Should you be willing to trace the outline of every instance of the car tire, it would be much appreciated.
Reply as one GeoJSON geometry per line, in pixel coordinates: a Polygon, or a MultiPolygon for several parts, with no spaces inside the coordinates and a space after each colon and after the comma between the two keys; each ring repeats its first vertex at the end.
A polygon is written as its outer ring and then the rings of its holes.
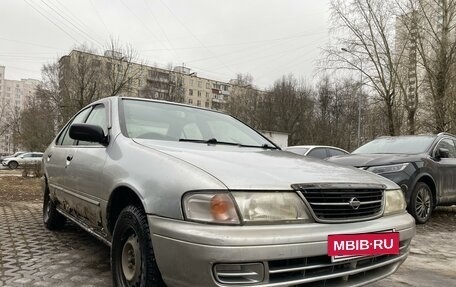
{"type": "Polygon", "coordinates": [[[57,211],[56,206],[52,199],[50,197],[49,191],[47,185],[46,185],[44,194],[43,207],[43,222],[46,228],[50,230],[59,230],[63,228],[66,222],[66,217],[65,217],[57,211]]]}
{"type": "Polygon", "coordinates": [[[135,206],[128,206],[121,211],[115,226],[112,239],[111,256],[111,262],[113,281],[113,286],[120,287],[139,287],[152,286],[157,287],[166,286],[163,281],[156,262],[152,246],[148,224],[146,215],[141,209],[135,206]]]}
{"type": "Polygon", "coordinates": [[[427,222],[430,218],[432,212],[434,208],[433,194],[430,188],[426,183],[422,182],[418,182],[415,187],[412,193],[409,206],[408,208],[409,212],[415,219],[417,224],[423,224],[427,222]]]}
{"type": "Polygon", "coordinates": [[[15,161],[11,161],[8,163],[8,167],[11,169],[16,169],[18,167],[18,163],[15,161]]]}

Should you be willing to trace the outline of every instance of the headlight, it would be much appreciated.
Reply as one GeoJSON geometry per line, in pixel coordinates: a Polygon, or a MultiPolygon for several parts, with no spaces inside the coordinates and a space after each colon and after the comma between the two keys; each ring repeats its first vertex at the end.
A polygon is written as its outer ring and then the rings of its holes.
{"type": "Polygon", "coordinates": [[[399,164],[380,166],[373,166],[366,169],[369,171],[378,174],[388,173],[397,172],[404,170],[409,164],[410,163],[401,163],[403,164],[399,164]]]}
{"type": "Polygon", "coordinates": [[[392,214],[405,212],[406,206],[406,204],[403,193],[401,189],[398,189],[394,190],[389,190],[385,191],[385,204],[384,215],[390,215],[392,214]]]}
{"type": "Polygon", "coordinates": [[[305,221],[310,221],[310,217],[308,213],[305,205],[301,198],[294,192],[241,192],[223,193],[212,193],[196,192],[186,194],[183,199],[183,207],[186,219],[194,221],[211,223],[226,224],[240,224],[241,220],[246,223],[300,222],[305,221]],[[237,210],[239,210],[241,218],[238,215],[237,210]]]}
{"type": "Polygon", "coordinates": [[[183,201],[184,212],[187,219],[195,221],[211,223],[232,224],[239,224],[240,222],[236,209],[231,196],[227,193],[189,193],[184,196],[183,201]]]}
{"type": "Polygon", "coordinates": [[[310,217],[307,211],[307,209],[302,199],[295,192],[233,192],[232,194],[235,199],[244,222],[257,222],[270,223],[280,221],[309,221],[310,217]]]}

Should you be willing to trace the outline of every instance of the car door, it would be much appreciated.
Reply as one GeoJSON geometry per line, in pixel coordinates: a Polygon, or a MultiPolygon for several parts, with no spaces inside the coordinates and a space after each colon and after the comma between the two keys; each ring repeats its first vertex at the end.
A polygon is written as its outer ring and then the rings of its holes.
{"type": "MultiPolygon", "coordinates": [[[[107,201],[107,192],[104,192],[105,186],[102,175],[105,161],[107,156],[106,147],[98,143],[78,141],[76,150],[67,169],[67,179],[66,184],[71,191],[77,194],[78,205],[75,207],[79,218],[94,228],[102,228],[101,201],[107,201]]],[[[101,126],[107,136],[108,132],[108,103],[102,104],[95,105],[84,123],[101,126]]]]}
{"type": "Polygon", "coordinates": [[[30,165],[33,161],[33,153],[26,153],[22,155],[18,158],[18,163],[23,166],[30,165]]]}
{"type": "Polygon", "coordinates": [[[57,202],[61,203],[61,206],[69,211],[71,210],[71,206],[74,201],[74,197],[66,186],[67,172],[67,168],[70,162],[69,160],[73,157],[75,150],[75,141],[69,137],[69,127],[74,123],[83,123],[88,115],[91,109],[89,108],[83,110],[74,117],[74,119],[70,121],[60,133],[50,148],[48,148],[43,156],[47,179],[51,195],[57,202]]]}
{"type": "Polygon", "coordinates": [[[441,158],[436,162],[438,171],[439,181],[437,184],[439,188],[439,193],[440,199],[438,199],[438,203],[441,204],[448,203],[456,201],[456,146],[455,141],[451,138],[444,138],[435,146],[433,153],[435,158],[436,153],[439,148],[443,148],[449,151],[449,158],[441,158]]]}
{"type": "Polygon", "coordinates": [[[37,153],[33,153],[32,157],[32,161],[33,165],[35,165],[40,164],[40,163],[42,159],[42,153],[39,153],[35,152],[37,153]]]}

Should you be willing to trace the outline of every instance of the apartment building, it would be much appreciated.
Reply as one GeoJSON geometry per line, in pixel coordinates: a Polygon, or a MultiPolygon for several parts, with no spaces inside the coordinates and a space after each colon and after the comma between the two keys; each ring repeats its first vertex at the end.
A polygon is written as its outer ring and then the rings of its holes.
{"type": "MultiPolygon", "coordinates": [[[[74,73],[71,69],[81,62],[88,67],[92,67],[93,72],[87,72],[88,75],[93,74],[96,81],[106,81],[106,77],[98,77],[101,75],[109,75],[122,73],[128,70],[130,78],[120,93],[132,96],[172,101],[185,103],[191,105],[218,110],[224,110],[230,97],[231,91],[236,85],[232,83],[214,80],[208,78],[200,77],[188,67],[182,66],[177,66],[169,69],[165,69],[137,63],[128,63],[122,60],[122,54],[114,51],[107,51],[102,55],[98,55],[81,51],[73,50],[68,55],[61,58],[59,62],[61,72],[60,79],[62,83],[70,77],[74,77],[74,73]]],[[[105,93],[98,96],[100,97],[109,96],[109,93],[105,93]]]]}
{"type": "Polygon", "coordinates": [[[33,97],[36,89],[40,82],[39,80],[32,79],[10,80],[6,79],[5,76],[6,66],[0,66],[0,154],[7,154],[15,152],[19,148],[14,138],[14,133],[11,126],[16,119],[17,121],[19,113],[33,97]]]}

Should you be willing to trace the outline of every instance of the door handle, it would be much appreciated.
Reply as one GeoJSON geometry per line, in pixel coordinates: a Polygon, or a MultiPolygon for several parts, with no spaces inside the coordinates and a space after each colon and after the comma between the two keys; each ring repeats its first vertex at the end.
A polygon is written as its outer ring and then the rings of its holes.
{"type": "Polygon", "coordinates": [[[68,160],[66,161],[71,161],[73,159],[73,155],[68,155],[66,159],[68,160]]]}

